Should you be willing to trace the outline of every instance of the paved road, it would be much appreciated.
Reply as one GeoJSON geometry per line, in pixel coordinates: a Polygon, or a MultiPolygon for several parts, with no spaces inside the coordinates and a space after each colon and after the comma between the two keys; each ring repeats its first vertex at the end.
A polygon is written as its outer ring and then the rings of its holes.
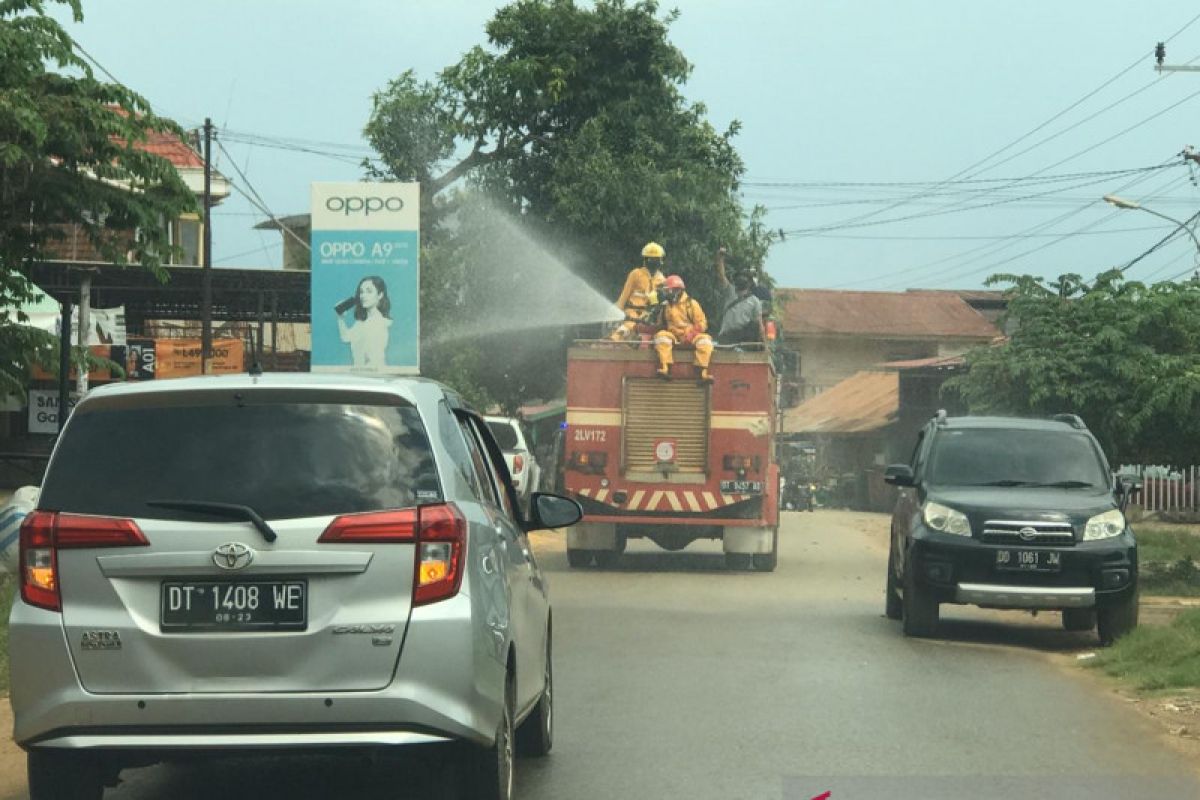
{"type": "MultiPolygon", "coordinates": [[[[555,542],[542,557],[552,579],[556,618],[557,742],[549,760],[519,763],[518,796],[546,800],[593,800],[665,798],[807,800],[832,790],[831,800],[1053,797],[1057,800],[1200,796],[1191,765],[1163,744],[1160,733],[1116,698],[1047,659],[1043,653],[1090,647],[1091,637],[1061,632],[1055,615],[1030,617],[945,608],[945,639],[909,641],[881,613],[884,558],[878,517],[821,512],[788,515],[781,533],[782,560],[774,575],[727,573],[715,546],[701,544],[675,555],[635,546],[615,572],[569,572],[555,542]]],[[[277,760],[267,765],[230,762],[211,768],[160,767],[126,773],[126,784],[106,795],[109,800],[376,798],[435,798],[448,783],[446,766],[431,752],[397,765],[319,759],[277,760]]]]}

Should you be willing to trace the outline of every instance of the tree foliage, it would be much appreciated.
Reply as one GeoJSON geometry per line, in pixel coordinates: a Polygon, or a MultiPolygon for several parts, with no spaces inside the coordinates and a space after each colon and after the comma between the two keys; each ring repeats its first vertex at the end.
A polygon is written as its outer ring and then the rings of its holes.
{"type": "MultiPolygon", "coordinates": [[[[196,200],[168,161],[137,147],[154,131],[183,135],[174,123],[154,115],[145,99],[124,87],[97,80],[89,64],[77,54],[74,42],[60,24],[46,13],[47,0],[0,0],[0,308],[12,308],[36,300],[36,290],[28,280],[28,266],[45,258],[47,243],[60,234],[59,225],[77,224],[106,260],[120,264],[132,262],[155,269],[170,249],[164,222],[194,208],[196,200]],[[135,238],[117,233],[137,231],[135,238]]],[[[47,334],[13,329],[15,321],[0,322],[0,393],[21,392],[31,357],[42,358],[54,342],[47,334]]],[[[80,0],[50,0],[69,6],[77,22],[82,19],[80,0]]]]}
{"type": "Polygon", "coordinates": [[[1052,283],[1032,276],[997,276],[992,282],[1008,283],[1008,322],[1013,332],[1005,344],[977,349],[968,355],[969,371],[946,385],[965,400],[972,413],[1007,413],[1042,415],[1063,412],[1078,413],[1101,441],[1111,459],[1117,462],[1195,464],[1200,444],[1200,285],[1194,282],[1146,284],[1126,280],[1119,270],[1101,273],[1089,287],[1078,275],[1067,275],[1052,283]]]}
{"type": "MultiPolygon", "coordinates": [[[[711,263],[718,246],[727,244],[744,266],[760,268],[771,240],[758,218],[746,219],[736,192],[744,167],[733,143],[739,124],[718,132],[707,120],[705,106],[687,100],[682,90],[692,67],[667,34],[676,14],[661,14],[655,0],[601,0],[583,5],[572,0],[518,0],[500,9],[486,27],[487,44],[475,47],[429,82],[407,71],[375,95],[366,133],[383,166],[368,167],[372,178],[421,181],[423,188],[424,295],[422,305],[423,323],[432,341],[438,338],[439,328],[476,311],[491,277],[456,273],[450,279],[457,291],[448,294],[437,270],[455,271],[453,253],[468,229],[458,218],[469,188],[530,228],[550,248],[571,253],[571,269],[612,298],[646,242],[654,239],[666,247],[668,270],[682,274],[694,294],[712,310],[716,289],[711,263]]],[[[528,395],[551,395],[562,370],[546,370],[546,357],[538,356],[532,375],[483,369],[522,341],[476,341],[484,351],[470,372],[494,400],[517,380],[528,395]]],[[[529,286],[531,307],[555,300],[537,295],[537,284],[529,286]]],[[[439,353],[422,353],[438,378],[439,353]]]]}

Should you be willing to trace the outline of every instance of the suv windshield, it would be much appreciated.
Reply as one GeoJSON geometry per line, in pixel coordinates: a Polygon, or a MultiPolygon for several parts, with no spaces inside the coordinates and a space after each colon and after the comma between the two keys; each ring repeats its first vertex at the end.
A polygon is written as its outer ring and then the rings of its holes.
{"type": "Polygon", "coordinates": [[[931,485],[952,486],[1056,486],[1064,488],[1107,488],[1108,480],[1104,466],[1091,439],[1084,435],[1043,430],[1001,429],[961,429],[939,431],[930,458],[927,480],[931,485]]]}
{"type": "Polygon", "coordinates": [[[44,509],[111,516],[211,520],[211,516],[147,507],[149,500],[189,500],[247,505],[267,519],[300,518],[406,507],[442,498],[432,454],[417,408],[409,406],[355,405],[280,402],[241,406],[213,405],[85,410],[72,419],[46,477],[40,503],[44,509]]]}
{"type": "Polygon", "coordinates": [[[511,423],[500,421],[487,421],[488,426],[496,440],[499,447],[504,450],[510,450],[519,448],[517,433],[511,423]]]}

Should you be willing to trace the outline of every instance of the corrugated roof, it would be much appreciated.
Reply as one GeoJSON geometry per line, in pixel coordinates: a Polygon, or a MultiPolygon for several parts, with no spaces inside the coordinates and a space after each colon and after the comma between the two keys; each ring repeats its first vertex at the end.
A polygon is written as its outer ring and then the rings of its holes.
{"type": "Polygon", "coordinates": [[[960,366],[965,364],[965,358],[961,356],[939,356],[929,358],[886,362],[878,366],[883,368],[900,370],[929,367],[945,367],[960,366]]]}
{"type": "Polygon", "coordinates": [[[783,426],[785,433],[862,433],[881,429],[896,420],[899,407],[899,376],[897,372],[862,371],[848,378],[824,392],[785,412],[783,426]]]}
{"type": "Polygon", "coordinates": [[[782,309],[785,335],[850,335],[895,338],[942,338],[990,340],[1000,334],[999,330],[981,314],[956,294],[939,292],[883,292],[806,289],[780,289],[775,292],[777,308],[782,309]]]}

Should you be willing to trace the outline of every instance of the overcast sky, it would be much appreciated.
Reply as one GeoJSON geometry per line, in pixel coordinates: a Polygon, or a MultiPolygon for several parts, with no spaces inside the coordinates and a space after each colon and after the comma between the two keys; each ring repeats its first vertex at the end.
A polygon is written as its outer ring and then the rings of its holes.
{"type": "MultiPolygon", "coordinates": [[[[1200,72],[1160,75],[1153,70],[1153,44],[1180,32],[1167,46],[1167,64],[1200,63],[1200,19],[1200,6],[1183,0],[873,0],[681,0],[672,38],[696,67],[685,93],[708,106],[712,124],[722,129],[735,117],[745,124],[737,143],[749,169],[743,200],[768,206],[770,227],[794,232],[773,249],[767,267],[781,286],[899,289],[916,286],[971,289],[995,272],[1092,274],[1141,254],[1177,226],[1140,211],[1116,211],[1098,199],[1114,191],[1179,220],[1200,211],[1200,191],[1181,162],[1157,171],[1131,171],[1167,163],[1187,144],[1200,145],[1200,72]]],[[[478,0],[210,0],[84,0],[85,22],[69,28],[84,48],[120,80],[149,98],[158,111],[193,127],[209,115],[227,135],[226,146],[274,215],[306,212],[310,180],[356,180],[371,93],[408,67],[429,78],[483,38],[483,26],[499,3],[478,0]],[[342,158],[248,144],[246,136],[330,143],[308,147],[339,152],[342,158]]],[[[214,212],[214,254],[217,265],[279,267],[280,234],[252,230],[263,217],[237,193],[214,212]]],[[[1197,248],[1182,235],[1128,270],[1133,278],[1158,280],[1190,271],[1197,248]]],[[[246,188],[222,155],[221,170],[246,188]]]]}

